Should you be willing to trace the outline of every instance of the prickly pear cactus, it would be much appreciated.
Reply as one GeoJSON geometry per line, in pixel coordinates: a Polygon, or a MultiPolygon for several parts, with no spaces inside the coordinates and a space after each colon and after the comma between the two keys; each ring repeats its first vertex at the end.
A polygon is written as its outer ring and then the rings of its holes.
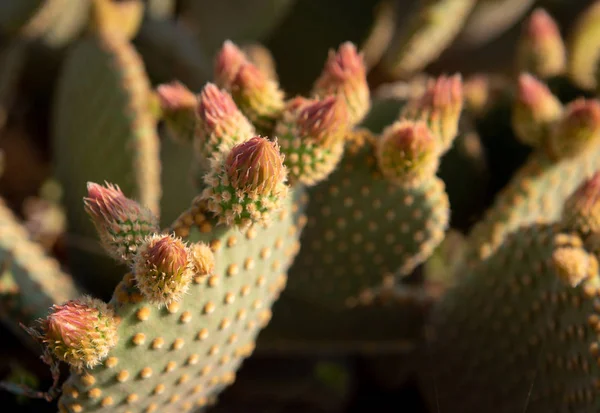
{"type": "Polygon", "coordinates": [[[565,202],[559,222],[552,224],[530,224],[510,234],[492,254],[465,269],[456,287],[450,290],[434,310],[428,344],[423,350],[423,360],[427,360],[427,368],[422,370],[422,380],[430,395],[430,404],[440,410],[467,412],[519,412],[525,405],[529,412],[584,412],[598,410],[600,396],[597,391],[598,367],[597,361],[598,347],[597,330],[600,283],[598,260],[598,218],[600,186],[600,174],[596,173],[589,181],[583,183],[565,202]]]}
{"type": "Polygon", "coordinates": [[[524,74],[519,78],[518,93],[513,111],[513,128],[521,141],[535,148],[527,161],[517,172],[506,187],[498,194],[492,206],[475,226],[469,236],[473,256],[485,257],[499,247],[506,236],[523,225],[555,221],[560,215],[562,202],[571,194],[580,182],[599,168],[600,142],[600,104],[597,100],[581,98],[563,106],[545,85],[531,76],[524,74]]]}
{"type": "MultiPolygon", "coordinates": [[[[70,243],[70,256],[75,274],[89,273],[89,261],[102,262],[103,251],[94,245],[94,230],[81,207],[86,182],[107,180],[119,184],[128,195],[135,197],[154,211],[158,213],[161,194],[159,144],[155,121],[150,108],[151,89],[141,59],[131,45],[124,37],[95,33],[81,39],[73,47],[62,69],[54,109],[54,133],[53,150],[57,176],[64,189],[64,201],[67,208],[69,233],[76,242],[70,243]]],[[[117,281],[111,279],[111,264],[105,260],[95,277],[85,277],[89,281],[95,279],[94,285],[104,282],[111,290],[117,281]]]]}
{"type": "MultiPolygon", "coordinates": [[[[69,276],[62,271],[58,262],[46,254],[41,246],[31,241],[26,229],[18,222],[16,217],[1,199],[0,202],[0,316],[3,322],[15,333],[21,336],[26,337],[19,323],[27,325],[37,318],[44,316],[51,305],[60,302],[77,297],[80,293],[77,287],[69,276]]],[[[26,340],[28,345],[32,344],[28,336],[26,340]]]]}

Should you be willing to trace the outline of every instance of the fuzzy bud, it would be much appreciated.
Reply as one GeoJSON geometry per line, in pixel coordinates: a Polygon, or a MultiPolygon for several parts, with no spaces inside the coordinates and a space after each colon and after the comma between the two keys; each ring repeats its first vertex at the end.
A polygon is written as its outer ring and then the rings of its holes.
{"type": "Polygon", "coordinates": [[[242,112],[255,126],[259,132],[268,133],[273,129],[275,122],[280,115],[285,105],[284,100],[284,94],[280,89],[278,84],[275,80],[270,79],[253,64],[249,62],[241,65],[231,87],[232,97],[242,112]]]}
{"type": "Polygon", "coordinates": [[[215,60],[214,71],[214,81],[218,86],[227,90],[231,90],[233,82],[241,66],[249,62],[248,60],[242,51],[231,41],[227,40],[219,51],[215,60]]]}
{"type": "Polygon", "coordinates": [[[424,94],[420,98],[411,100],[403,108],[400,115],[400,120],[424,121],[428,126],[435,137],[440,143],[442,152],[446,151],[451,147],[452,143],[458,132],[458,125],[463,105],[463,100],[462,79],[460,73],[450,77],[442,76],[436,79],[431,79],[424,94]]]}
{"type": "Polygon", "coordinates": [[[285,164],[289,172],[289,178],[291,183],[299,182],[311,186],[325,179],[335,168],[339,162],[343,153],[344,138],[350,127],[345,105],[339,100],[331,96],[321,100],[312,100],[301,97],[297,97],[289,101],[281,119],[274,130],[279,139],[285,159],[285,164]]]}
{"type": "Polygon", "coordinates": [[[563,109],[561,103],[550,91],[545,85],[537,80],[532,76],[528,74],[523,74],[519,77],[518,84],[518,92],[512,115],[512,124],[516,135],[522,143],[535,147],[540,146],[545,140],[548,135],[550,126],[560,118],[563,109]]]}
{"type": "Polygon", "coordinates": [[[252,43],[254,44],[249,44],[243,47],[243,51],[248,60],[252,63],[269,78],[274,80],[278,79],[275,60],[269,49],[258,43],[252,43]]]}
{"type": "Polygon", "coordinates": [[[424,122],[398,121],[385,129],[381,138],[378,143],[376,153],[379,167],[383,175],[391,181],[400,185],[412,186],[421,184],[424,180],[432,177],[438,168],[439,160],[439,144],[433,136],[424,122]]]}
{"type": "Polygon", "coordinates": [[[563,117],[555,125],[550,136],[549,148],[551,155],[557,159],[573,157],[585,150],[589,145],[596,142],[600,136],[600,104],[597,100],[585,99],[581,98],[568,104],[565,109],[563,117]]]}
{"type": "Polygon", "coordinates": [[[102,362],[118,341],[117,329],[118,325],[112,310],[107,304],[99,300],[86,296],[80,299],[69,301],[61,305],[54,305],[46,318],[41,320],[42,336],[43,341],[50,351],[59,359],[67,363],[74,368],[79,370],[85,367],[91,368],[102,362]]]}
{"type": "Polygon", "coordinates": [[[583,89],[592,90],[598,87],[597,74],[600,61],[600,33],[598,33],[598,27],[600,27],[600,1],[596,0],[589,5],[579,16],[570,30],[569,41],[568,75],[570,79],[574,84],[583,89]]]}
{"type": "Polygon", "coordinates": [[[517,51],[517,70],[529,72],[541,78],[547,78],[559,75],[563,73],[566,67],[566,49],[558,27],[556,23],[546,11],[542,9],[536,9],[524,26],[518,46],[517,51]]]}
{"type": "Polygon", "coordinates": [[[118,186],[106,183],[106,187],[90,182],[87,184],[88,196],[84,200],[85,209],[95,226],[103,246],[110,256],[119,261],[128,262],[132,259],[138,248],[146,236],[158,231],[158,220],[150,210],[124,195],[118,186]]]}
{"type": "Polygon", "coordinates": [[[187,290],[194,274],[190,261],[189,250],[181,240],[171,235],[154,234],[148,237],[140,247],[139,251],[134,260],[134,274],[139,290],[149,302],[160,306],[175,302],[180,301],[187,290]]]}
{"type": "Polygon", "coordinates": [[[287,194],[287,187],[285,183],[287,176],[287,171],[283,163],[283,157],[280,153],[278,145],[265,138],[256,136],[243,143],[234,146],[225,159],[214,159],[212,168],[205,177],[205,182],[208,186],[203,193],[203,198],[208,200],[208,209],[216,215],[221,223],[246,227],[255,222],[269,224],[269,213],[279,209],[283,200],[287,194]]]}
{"type": "Polygon", "coordinates": [[[214,255],[211,249],[207,244],[201,243],[194,243],[190,248],[190,256],[191,262],[195,275],[206,275],[211,274],[214,270],[215,264],[215,260],[214,255]]]}
{"type": "Polygon", "coordinates": [[[552,257],[552,263],[556,272],[560,279],[572,287],[576,287],[583,281],[597,276],[598,272],[598,262],[594,255],[588,253],[581,248],[571,247],[560,247],[553,252],[552,257]]]}
{"type": "Polygon", "coordinates": [[[162,114],[163,119],[172,139],[178,142],[185,143],[189,143],[193,139],[196,121],[196,115],[197,97],[187,88],[181,83],[176,81],[168,84],[159,85],[156,90],[162,114]]]}
{"type": "Polygon", "coordinates": [[[597,173],[580,185],[576,191],[566,200],[563,208],[562,221],[567,228],[578,231],[583,234],[600,233],[600,172],[597,173]]]}
{"type": "Polygon", "coordinates": [[[355,46],[351,42],[346,42],[340,46],[337,52],[330,50],[328,59],[320,76],[316,81],[313,88],[313,95],[317,97],[322,98],[329,96],[334,96],[340,100],[346,107],[348,113],[349,121],[352,126],[357,125],[366,115],[370,107],[370,92],[366,77],[366,70],[363,55],[358,53],[355,46]]]}
{"type": "Polygon", "coordinates": [[[204,88],[199,96],[197,110],[197,122],[194,141],[195,152],[199,159],[208,159],[219,153],[226,153],[235,145],[245,141],[255,134],[254,128],[248,120],[239,110],[230,95],[213,84],[209,82],[204,88]]]}

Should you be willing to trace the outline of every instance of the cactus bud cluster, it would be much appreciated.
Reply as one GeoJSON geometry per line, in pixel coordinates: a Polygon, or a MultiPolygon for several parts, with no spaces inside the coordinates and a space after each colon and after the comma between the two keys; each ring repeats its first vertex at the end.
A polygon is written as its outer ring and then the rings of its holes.
{"type": "Polygon", "coordinates": [[[283,163],[283,157],[280,153],[278,144],[260,136],[257,136],[233,147],[224,159],[214,159],[211,171],[205,177],[205,182],[208,186],[203,192],[202,197],[208,200],[208,209],[218,217],[218,221],[227,225],[236,225],[244,229],[254,223],[265,225],[270,224],[270,213],[279,209],[281,204],[287,195],[288,189],[286,185],[287,171],[283,163]]]}
{"type": "Polygon", "coordinates": [[[94,183],[87,183],[88,196],[84,200],[85,209],[91,218],[96,228],[103,246],[110,256],[117,260],[125,262],[131,261],[146,236],[158,231],[158,221],[152,212],[135,201],[126,197],[117,185],[108,184],[104,186],[94,183]]]}
{"type": "Polygon", "coordinates": [[[251,62],[247,58],[238,47],[226,40],[216,60],[214,77],[217,85],[229,91],[240,110],[256,127],[261,133],[269,133],[284,107],[284,95],[275,79],[270,78],[251,62]]]}
{"type": "Polygon", "coordinates": [[[328,59],[320,76],[316,81],[313,87],[313,95],[322,98],[329,96],[335,96],[345,105],[348,113],[349,121],[352,126],[358,124],[366,115],[370,107],[370,94],[369,87],[366,81],[366,68],[364,62],[363,55],[358,53],[354,45],[348,42],[340,46],[337,52],[330,50],[328,59]]]}

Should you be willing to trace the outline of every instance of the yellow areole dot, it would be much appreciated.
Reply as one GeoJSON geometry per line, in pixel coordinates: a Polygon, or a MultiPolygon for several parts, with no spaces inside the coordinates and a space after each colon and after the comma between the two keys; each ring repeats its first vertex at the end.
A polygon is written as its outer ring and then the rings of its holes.
{"type": "Polygon", "coordinates": [[[136,402],[139,398],[138,394],[132,393],[126,397],[126,402],[129,404],[136,402]]]}
{"type": "Polygon", "coordinates": [[[137,311],[136,316],[139,321],[145,321],[149,318],[150,314],[150,308],[148,307],[142,307],[137,311]]]}
{"type": "Polygon", "coordinates": [[[138,346],[144,344],[145,342],[145,334],[141,333],[138,333],[133,336],[132,341],[134,344],[138,346]]]}
{"type": "Polygon", "coordinates": [[[191,312],[187,311],[184,311],[180,317],[180,322],[183,323],[188,323],[191,321],[192,317],[192,316],[191,312]]]}
{"type": "Polygon", "coordinates": [[[182,348],[183,347],[185,342],[184,341],[182,338],[178,338],[176,339],[175,339],[172,345],[172,349],[174,350],[178,350],[182,348]]]}
{"type": "Polygon", "coordinates": [[[167,311],[172,314],[176,313],[179,310],[180,306],[178,302],[171,302],[167,307],[167,311]]]}
{"type": "Polygon", "coordinates": [[[203,310],[205,314],[210,314],[214,312],[216,308],[215,304],[211,302],[207,302],[209,303],[206,303],[203,310]]]}
{"type": "Polygon", "coordinates": [[[153,389],[153,393],[156,394],[161,394],[166,388],[167,387],[163,384],[159,384],[153,389]]]}
{"type": "Polygon", "coordinates": [[[93,388],[88,391],[88,397],[93,398],[98,398],[101,396],[102,392],[99,388],[93,388]]]}
{"type": "Polygon", "coordinates": [[[165,367],[164,371],[168,373],[169,372],[173,371],[176,367],[176,363],[174,361],[169,361],[165,367]]]}
{"type": "Polygon", "coordinates": [[[194,365],[198,363],[199,359],[199,355],[197,354],[193,354],[189,356],[186,362],[189,365],[194,365]]]}
{"type": "Polygon", "coordinates": [[[110,357],[106,359],[105,364],[106,367],[111,368],[115,367],[118,363],[118,358],[114,357],[110,357]]]}
{"type": "Polygon", "coordinates": [[[139,374],[141,378],[145,379],[151,377],[153,372],[152,373],[152,369],[150,367],[146,367],[142,369],[139,374]]]}
{"type": "Polygon", "coordinates": [[[126,370],[121,370],[117,375],[117,381],[121,382],[121,383],[126,381],[129,377],[129,372],[126,370]]]}
{"type": "Polygon", "coordinates": [[[198,333],[197,335],[197,339],[200,340],[204,340],[208,337],[209,333],[207,329],[206,328],[202,328],[198,333]]]}
{"type": "Polygon", "coordinates": [[[96,381],[95,377],[90,374],[86,374],[81,377],[81,379],[82,383],[87,387],[94,385],[96,381]]]}
{"type": "Polygon", "coordinates": [[[81,405],[79,404],[73,404],[70,406],[70,410],[75,413],[79,413],[83,411],[83,409],[81,405]]]}
{"type": "Polygon", "coordinates": [[[239,269],[237,264],[230,264],[227,269],[227,275],[229,276],[233,276],[239,273],[239,269]]]}
{"type": "Polygon", "coordinates": [[[101,405],[102,407],[106,407],[110,406],[114,404],[113,398],[111,396],[107,396],[101,401],[101,405]]]}
{"type": "Polygon", "coordinates": [[[164,345],[164,340],[162,337],[158,337],[153,340],[151,345],[152,349],[159,349],[163,347],[164,345]]]}

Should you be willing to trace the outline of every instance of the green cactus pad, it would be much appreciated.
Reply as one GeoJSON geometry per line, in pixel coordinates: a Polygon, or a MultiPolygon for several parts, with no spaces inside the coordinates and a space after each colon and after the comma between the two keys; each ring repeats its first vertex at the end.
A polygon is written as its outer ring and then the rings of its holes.
{"type": "Polygon", "coordinates": [[[49,307],[67,300],[76,298],[80,293],[70,277],[61,271],[59,263],[45,254],[41,246],[31,241],[25,228],[19,223],[10,209],[0,199],[0,268],[2,272],[0,276],[0,318],[14,332],[24,338],[28,344],[35,344],[18,324],[30,325],[35,319],[46,316],[49,307]]]}
{"type": "Polygon", "coordinates": [[[552,256],[557,247],[582,247],[582,241],[576,234],[560,234],[556,225],[535,224],[512,233],[496,251],[486,259],[476,263],[462,273],[459,284],[450,290],[434,310],[428,342],[423,347],[423,362],[427,364],[421,371],[422,384],[429,394],[430,405],[441,411],[504,413],[522,411],[527,406],[526,412],[581,412],[596,411],[600,405],[600,396],[596,390],[599,371],[597,360],[598,339],[596,322],[600,307],[598,269],[588,281],[574,287],[559,279],[552,263],[552,256]]]}
{"type": "Polygon", "coordinates": [[[443,238],[449,220],[449,205],[443,182],[436,177],[426,180],[422,185],[411,188],[396,186],[384,179],[378,169],[373,152],[373,141],[367,138],[360,143],[360,138],[348,148],[337,170],[332,173],[328,180],[311,188],[309,195],[311,199],[307,212],[309,218],[302,238],[303,248],[291,271],[287,291],[292,295],[325,307],[343,309],[348,302],[380,285],[384,278],[394,274],[407,275],[428,257],[443,238]]]}
{"type": "MultiPolygon", "coordinates": [[[[87,240],[91,245],[95,245],[96,232],[89,218],[82,207],[82,200],[86,193],[86,183],[109,181],[119,185],[126,195],[136,199],[157,213],[161,194],[159,144],[156,128],[156,121],[151,115],[148,98],[151,92],[142,61],[130,44],[120,38],[91,36],[82,39],[73,47],[64,65],[57,89],[54,112],[53,149],[57,176],[64,189],[64,202],[67,209],[69,233],[72,238],[87,240]]],[[[104,254],[98,247],[96,254],[84,251],[80,242],[70,244],[73,273],[78,274],[85,272],[87,282],[115,288],[116,280],[111,280],[110,268],[114,267],[110,261],[102,263],[103,269],[88,264],[98,261],[104,254]]]]}
{"type": "Polygon", "coordinates": [[[428,0],[417,4],[418,9],[410,16],[407,24],[395,35],[389,50],[384,58],[384,64],[388,72],[404,77],[409,76],[422,69],[440,55],[450,44],[458,34],[476,1],[472,0],[428,0]]]}
{"type": "Polygon", "coordinates": [[[483,257],[489,254],[502,243],[506,236],[521,226],[533,223],[552,222],[557,220],[560,214],[564,200],[573,192],[581,181],[600,168],[600,145],[595,145],[572,159],[553,160],[542,150],[533,153],[524,165],[515,175],[508,184],[497,196],[492,207],[488,210],[482,220],[478,222],[469,235],[469,241],[473,251],[468,253],[469,256],[483,257]]]}
{"type": "Polygon", "coordinates": [[[283,210],[277,214],[268,230],[253,227],[244,231],[215,225],[194,207],[174,225],[176,234],[183,235],[190,240],[207,242],[214,251],[216,266],[213,274],[195,279],[185,297],[178,303],[159,310],[146,302],[134,284],[133,277],[128,275],[117,288],[111,303],[121,320],[119,328],[119,342],[101,366],[83,373],[73,372],[63,387],[64,393],[59,403],[61,411],[70,412],[179,412],[204,406],[215,400],[216,395],[235,379],[235,373],[244,358],[252,353],[256,336],[271,317],[271,306],[285,285],[287,269],[299,248],[298,239],[301,227],[295,225],[301,212],[302,196],[297,192],[295,201],[291,196],[287,199],[283,210]]]}

